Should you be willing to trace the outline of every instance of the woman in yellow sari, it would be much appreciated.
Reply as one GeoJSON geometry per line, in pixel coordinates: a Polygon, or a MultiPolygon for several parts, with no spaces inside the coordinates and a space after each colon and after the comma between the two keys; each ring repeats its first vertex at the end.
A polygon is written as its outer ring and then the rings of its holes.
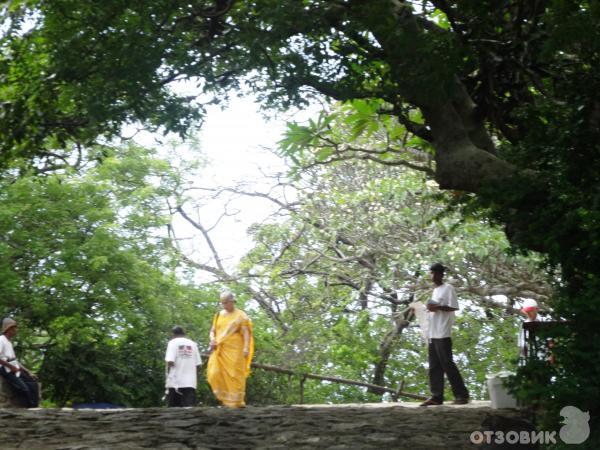
{"type": "Polygon", "coordinates": [[[225,406],[236,408],[245,406],[245,394],[246,380],[250,372],[250,366],[254,350],[254,345],[252,331],[252,323],[244,311],[235,308],[235,298],[231,292],[225,292],[221,294],[220,299],[223,309],[215,315],[210,333],[211,346],[212,352],[209,359],[207,369],[207,379],[217,399],[225,406]]]}

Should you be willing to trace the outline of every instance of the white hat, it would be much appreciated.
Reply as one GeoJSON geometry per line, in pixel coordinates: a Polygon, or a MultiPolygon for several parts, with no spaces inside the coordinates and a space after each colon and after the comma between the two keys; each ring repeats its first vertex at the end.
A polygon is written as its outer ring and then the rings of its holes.
{"type": "Polygon", "coordinates": [[[538,309],[538,305],[536,301],[532,299],[526,299],[523,303],[522,309],[520,309],[524,312],[527,312],[532,310],[534,309],[538,309]]]}
{"type": "Polygon", "coordinates": [[[15,326],[17,326],[17,322],[14,320],[10,318],[4,318],[2,321],[2,326],[1,333],[3,334],[9,329],[15,326]]]}

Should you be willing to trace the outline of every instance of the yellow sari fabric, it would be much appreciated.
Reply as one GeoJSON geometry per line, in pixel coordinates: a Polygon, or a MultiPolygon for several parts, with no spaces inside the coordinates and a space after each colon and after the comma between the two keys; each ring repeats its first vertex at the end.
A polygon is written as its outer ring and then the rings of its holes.
{"type": "Polygon", "coordinates": [[[216,345],[209,359],[207,367],[207,379],[217,399],[224,405],[230,407],[245,407],[245,396],[246,380],[250,372],[250,366],[254,351],[254,343],[252,329],[252,324],[245,312],[236,309],[230,313],[223,312],[216,314],[213,323],[216,345]],[[244,358],[243,354],[244,342],[242,327],[247,327],[250,337],[248,358],[244,358]]]}

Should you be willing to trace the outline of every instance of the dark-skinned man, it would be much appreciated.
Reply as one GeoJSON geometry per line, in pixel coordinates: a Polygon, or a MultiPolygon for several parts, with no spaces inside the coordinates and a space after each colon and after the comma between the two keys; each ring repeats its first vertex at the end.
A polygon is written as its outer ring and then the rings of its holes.
{"type": "Polygon", "coordinates": [[[429,367],[429,378],[431,397],[420,405],[423,406],[431,406],[444,404],[444,374],[448,377],[455,399],[453,403],[460,405],[469,403],[469,394],[462,377],[453,359],[452,350],[451,331],[454,320],[455,311],[459,309],[456,293],[452,285],[443,282],[445,267],[439,263],[435,263],[430,268],[431,278],[435,287],[431,299],[425,304],[428,311],[429,323],[428,355],[429,367]]]}
{"type": "Polygon", "coordinates": [[[189,407],[196,406],[197,368],[201,363],[201,359],[196,343],[186,337],[183,328],[179,326],[175,326],[172,330],[172,338],[168,344],[165,357],[167,374],[166,383],[167,393],[167,407],[189,407]]]}

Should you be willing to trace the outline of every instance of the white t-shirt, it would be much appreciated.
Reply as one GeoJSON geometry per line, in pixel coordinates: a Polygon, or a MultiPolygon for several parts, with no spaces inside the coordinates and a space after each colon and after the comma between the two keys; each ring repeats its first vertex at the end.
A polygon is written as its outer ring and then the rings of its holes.
{"type": "MultiPolygon", "coordinates": [[[[8,362],[14,366],[19,367],[18,360],[17,362],[16,357],[12,343],[3,333],[0,337],[0,358],[8,362]]],[[[6,372],[11,372],[7,367],[3,367],[6,372]]]]}
{"type": "MultiPolygon", "coordinates": [[[[455,311],[439,311],[429,312],[429,339],[436,339],[451,337],[451,329],[454,322],[455,311]]],[[[456,294],[453,286],[445,283],[434,289],[430,303],[431,303],[441,306],[447,306],[458,309],[459,307],[456,294]]]]}
{"type": "Polygon", "coordinates": [[[165,361],[170,362],[174,362],[174,366],[170,368],[169,372],[166,379],[166,388],[196,388],[197,384],[197,373],[196,366],[201,365],[201,359],[196,342],[184,337],[178,337],[170,340],[168,344],[165,357],[165,361]]]}

